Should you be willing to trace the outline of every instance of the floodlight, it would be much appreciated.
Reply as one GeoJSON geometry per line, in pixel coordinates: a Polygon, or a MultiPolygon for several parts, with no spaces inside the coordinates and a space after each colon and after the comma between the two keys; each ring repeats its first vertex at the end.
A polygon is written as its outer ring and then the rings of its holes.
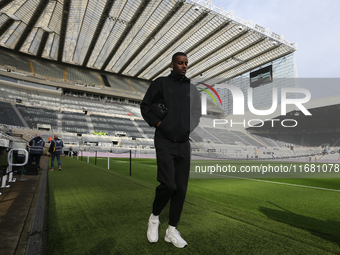
{"type": "Polygon", "coordinates": [[[243,31],[244,30],[243,26],[239,25],[241,26],[237,26],[236,29],[240,31],[243,31]]]}
{"type": "Polygon", "coordinates": [[[197,11],[201,10],[200,9],[200,8],[197,4],[195,7],[194,5],[194,10],[197,11]]]}

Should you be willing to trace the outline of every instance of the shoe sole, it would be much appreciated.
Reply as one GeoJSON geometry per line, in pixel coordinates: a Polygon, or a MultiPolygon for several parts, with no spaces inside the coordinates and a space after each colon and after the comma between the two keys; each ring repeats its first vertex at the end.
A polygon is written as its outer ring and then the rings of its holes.
{"type": "Polygon", "coordinates": [[[172,240],[167,237],[169,236],[165,236],[164,240],[167,242],[172,243],[175,247],[179,248],[183,248],[187,247],[187,245],[181,246],[183,245],[178,245],[171,241],[172,240]]]}
{"type": "Polygon", "coordinates": [[[152,244],[154,244],[158,242],[158,240],[156,241],[150,241],[148,238],[148,241],[152,244]]]}

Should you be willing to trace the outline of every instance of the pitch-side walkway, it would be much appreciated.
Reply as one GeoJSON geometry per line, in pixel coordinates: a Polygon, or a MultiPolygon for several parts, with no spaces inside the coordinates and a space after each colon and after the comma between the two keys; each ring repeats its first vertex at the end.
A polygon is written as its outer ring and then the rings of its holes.
{"type": "Polygon", "coordinates": [[[0,255],[14,255],[47,254],[47,233],[46,229],[47,215],[47,180],[48,156],[41,156],[41,169],[38,175],[13,175],[17,179],[15,183],[9,183],[11,188],[0,189],[1,194],[0,199],[0,255]]]}

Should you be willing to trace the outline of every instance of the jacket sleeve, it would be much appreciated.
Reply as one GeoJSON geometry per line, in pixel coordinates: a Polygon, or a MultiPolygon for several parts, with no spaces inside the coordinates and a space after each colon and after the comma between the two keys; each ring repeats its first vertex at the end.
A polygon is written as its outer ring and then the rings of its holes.
{"type": "Polygon", "coordinates": [[[158,101],[161,96],[161,91],[159,90],[160,84],[159,79],[158,79],[153,82],[152,82],[147,91],[144,97],[140,106],[141,110],[141,113],[144,119],[149,125],[150,126],[156,127],[157,123],[162,120],[157,118],[151,109],[151,105],[156,102],[158,101]]]}
{"type": "Polygon", "coordinates": [[[49,151],[53,148],[55,143],[54,140],[52,140],[49,147],[49,151]]]}
{"type": "Polygon", "coordinates": [[[200,94],[195,86],[192,90],[193,96],[193,101],[191,105],[191,115],[190,128],[190,132],[194,130],[198,125],[200,121],[201,115],[201,101],[200,94]]]}

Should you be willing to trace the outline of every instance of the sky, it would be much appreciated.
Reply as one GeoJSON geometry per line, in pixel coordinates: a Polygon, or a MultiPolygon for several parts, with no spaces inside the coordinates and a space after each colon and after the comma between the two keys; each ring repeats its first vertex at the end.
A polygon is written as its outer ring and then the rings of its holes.
{"type": "Polygon", "coordinates": [[[298,78],[340,78],[340,0],[240,0],[213,0],[213,4],[218,7],[224,7],[225,11],[233,10],[235,15],[244,20],[251,20],[255,23],[265,28],[269,28],[271,32],[284,36],[286,40],[298,43],[298,49],[295,53],[298,78]]]}
{"type": "Polygon", "coordinates": [[[213,4],[218,7],[222,7],[227,11],[233,10],[235,15],[240,18],[247,21],[252,20],[254,24],[257,24],[265,28],[269,28],[271,32],[281,35],[290,42],[297,42],[298,49],[295,53],[296,68],[298,81],[298,86],[310,90],[313,99],[336,95],[340,95],[340,0],[239,0],[213,0],[213,4]]]}

